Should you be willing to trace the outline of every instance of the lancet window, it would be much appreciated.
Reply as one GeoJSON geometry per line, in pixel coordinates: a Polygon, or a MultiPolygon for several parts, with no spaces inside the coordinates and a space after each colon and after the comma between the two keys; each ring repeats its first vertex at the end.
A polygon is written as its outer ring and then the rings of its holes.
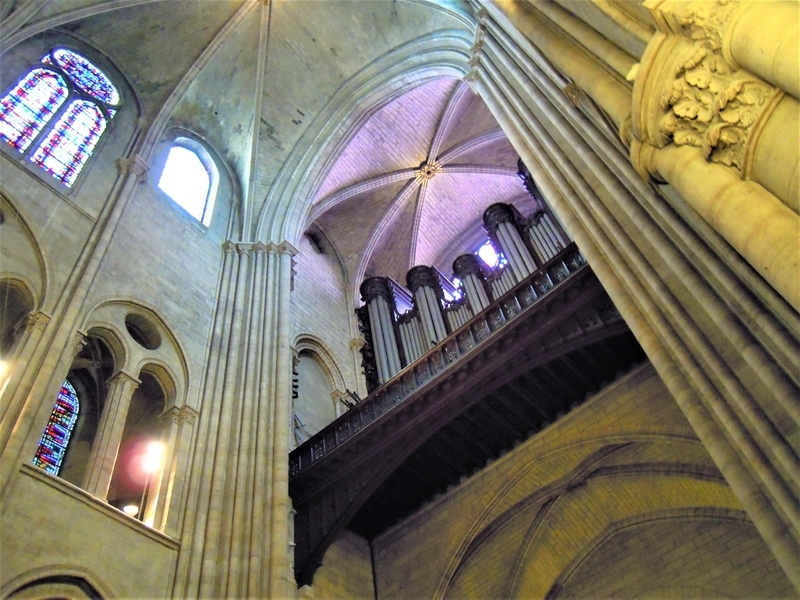
{"type": "Polygon", "coordinates": [[[48,422],[39,444],[33,460],[34,465],[53,475],[58,475],[69,443],[70,438],[79,414],[79,399],[74,387],[69,381],[65,379],[59,392],[48,422]]]}
{"type": "Polygon", "coordinates": [[[56,48],[40,59],[41,66],[30,69],[0,101],[0,138],[68,187],[72,187],[119,107],[120,97],[118,90],[106,75],[85,57],[68,49],[56,48]]]}

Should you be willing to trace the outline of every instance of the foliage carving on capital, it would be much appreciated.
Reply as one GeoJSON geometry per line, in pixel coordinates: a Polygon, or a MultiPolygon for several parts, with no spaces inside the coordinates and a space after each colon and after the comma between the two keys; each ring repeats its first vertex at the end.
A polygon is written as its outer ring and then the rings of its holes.
{"type": "Polygon", "coordinates": [[[663,137],[662,144],[672,141],[677,145],[688,145],[700,148],[708,160],[742,170],[746,144],[752,128],[776,92],[771,86],[742,70],[732,68],[719,52],[710,50],[706,44],[695,42],[678,55],[674,63],[674,76],[666,79],[660,99],[660,106],[665,112],[660,120],[660,133],[663,137]]]}
{"type": "Polygon", "coordinates": [[[740,0],[704,0],[699,2],[695,0],[690,2],[683,2],[677,5],[673,12],[684,36],[701,43],[708,48],[715,51],[722,51],[725,33],[734,15],[741,6],[740,0]]]}

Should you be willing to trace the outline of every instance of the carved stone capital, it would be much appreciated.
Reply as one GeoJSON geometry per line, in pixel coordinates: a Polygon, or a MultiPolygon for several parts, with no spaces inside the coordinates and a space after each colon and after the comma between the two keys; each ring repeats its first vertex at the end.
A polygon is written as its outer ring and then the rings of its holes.
{"type": "Polygon", "coordinates": [[[256,254],[265,254],[267,250],[267,246],[264,243],[260,242],[256,242],[253,246],[253,252],[256,254]]]}
{"type": "Polygon", "coordinates": [[[249,257],[253,249],[253,245],[249,243],[235,243],[236,251],[239,256],[244,256],[249,257]]]}
{"type": "Polygon", "coordinates": [[[293,257],[299,253],[299,250],[287,241],[284,241],[276,246],[276,249],[279,254],[288,254],[293,257]]]}
{"type": "Polygon", "coordinates": [[[349,347],[353,350],[360,351],[365,344],[365,340],[361,337],[357,337],[349,340],[349,347]]]}
{"type": "Polygon", "coordinates": [[[41,331],[45,330],[51,318],[50,315],[40,311],[36,311],[29,314],[23,322],[24,329],[27,333],[36,330],[41,331]]]}
{"type": "Polygon", "coordinates": [[[720,52],[733,68],[738,68],[729,51],[729,38],[735,22],[749,2],[737,0],[649,0],[644,4],[650,11],[659,30],[699,42],[705,47],[715,52],[720,52]]]}
{"type": "Polygon", "coordinates": [[[181,409],[175,406],[172,406],[163,412],[158,418],[159,423],[166,424],[170,423],[175,424],[179,423],[180,419],[181,409]]]}
{"type": "Polygon", "coordinates": [[[703,40],[697,41],[674,35],[656,34],[645,53],[634,87],[632,118],[632,132],[639,141],[660,148],[671,143],[699,147],[708,161],[733,167],[742,173],[744,169],[745,155],[753,131],[764,117],[766,107],[773,106],[781,92],[748,72],[732,67],[717,50],[703,40]]]}
{"type": "Polygon", "coordinates": [[[121,386],[128,385],[131,389],[131,393],[137,389],[141,382],[138,378],[122,370],[120,370],[110,377],[107,382],[109,386],[121,386]]]}
{"type": "Polygon", "coordinates": [[[131,173],[135,175],[137,183],[144,183],[147,179],[147,173],[149,170],[149,166],[142,158],[137,155],[130,158],[121,158],[117,160],[117,166],[120,172],[124,174],[131,173]]]}
{"type": "Polygon", "coordinates": [[[71,350],[71,356],[74,357],[78,355],[82,349],[86,346],[87,342],[86,339],[87,335],[84,331],[77,330],[74,334],[71,350]]]}
{"type": "Polygon", "coordinates": [[[237,248],[236,244],[229,240],[226,240],[222,245],[222,249],[224,253],[229,255],[235,253],[237,248]]]}
{"type": "Polygon", "coordinates": [[[191,424],[195,422],[199,415],[199,412],[187,405],[185,405],[180,408],[179,420],[182,422],[186,422],[191,424]]]}

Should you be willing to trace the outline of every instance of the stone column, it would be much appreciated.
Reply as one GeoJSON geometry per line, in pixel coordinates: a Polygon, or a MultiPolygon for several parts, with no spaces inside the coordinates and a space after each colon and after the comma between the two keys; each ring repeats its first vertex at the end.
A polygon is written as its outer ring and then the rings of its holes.
{"type": "MultiPolygon", "coordinates": [[[[537,46],[537,40],[522,39],[489,17],[485,24],[484,40],[476,47],[468,82],[483,99],[526,164],[547,201],[578,245],[678,404],[787,575],[800,591],[800,519],[797,487],[800,483],[794,433],[800,420],[800,381],[796,366],[798,341],[797,314],[687,202],[675,193],[664,197],[638,175],[619,147],[565,95],[561,76],[552,67],[550,52],[537,46]]],[[[743,183],[733,167],[706,162],[700,154],[682,166],[686,168],[704,165],[732,174],[730,193],[743,183]]],[[[695,148],[673,148],[658,152],[701,152],[695,148]]],[[[658,94],[646,100],[658,105],[658,94]]],[[[773,219],[761,222],[768,230],[773,219]]]]}
{"type": "Polygon", "coordinates": [[[479,0],[482,7],[486,12],[477,14],[479,21],[489,15],[513,36],[521,35],[530,40],[534,40],[537,46],[544,51],[560,71],[568,76],[582,89],[610,116],[616,127],[620,127],[629,116],[631,93],[629,87],[620,77],[613,75],[603,66],[602,61],[578,47],[554,28],[549,26],[546,19],[522,0],[479,0]]]}
{"type": "Polygon", "coordinates": [[[20,339],[17,340],[14,355],[3,358],[5,373],[0,374],[0,450],[4,447],[12,428],[21,409],[24,398],[17,395],[5,402],[5,390],[14,390],[23,385],[26,380],[31,380],[35,375],[31,367],[33,357],[37,350],[45,330],[50,320],[50,316],[40,311],[29,314],[24,321],[24,325],[19,333],[20,339]]]}
{"type": "Polygon", "coordinates": [[[800,104],[779,89],[729,63],[721,49],[721,36],[725,35],[725,23],[731,6],[713,2],[668,2],[651,9],[659,29],[648,46],[636,76],[632,108],[631,160],[643,176],[670,182],[702,217],[718,232],[797,310],[800,306],[800,286],[797,275],[799,264],[797,248],[800,243],[800,191],[797,176],[800,160],[797,131],[800,126],[800,104]],[[699,14],[716,7],[719,23],[699,14]]]}
{"type": "Polygon", "coordinates": [[[158,480],[151,485],[152,494],[148,499],[148,506],[145,512],[144,521],[164,533],[173,537],[177,536],[183,490],[187,479],[188,458],[194,431],[194,424],[198,415],[197,411],[187,406],[170,408],[159,418],[162,425],[161,440],[165,448],[164,465],[158,480]]]}
{"type": "Polygon", "coordinates": [[[121,370],[108,381],[108,391],[104,404],[100,422],[90,455],[82,487],[88,492],[99,498],[105,500],[108,492],[124,430],[131,399],[141,381],[121,370]]]}
{"type": "Polygon", "coordinates": [[[356,337],[350,340],[349,344],[353,357],[354,371],[356,374],[356,391],[363,399],[367,394],[366,382],[365,378],[357,376],[362,370],[362,357],[361,350],[365,343],[364,337],[356,337]]]}

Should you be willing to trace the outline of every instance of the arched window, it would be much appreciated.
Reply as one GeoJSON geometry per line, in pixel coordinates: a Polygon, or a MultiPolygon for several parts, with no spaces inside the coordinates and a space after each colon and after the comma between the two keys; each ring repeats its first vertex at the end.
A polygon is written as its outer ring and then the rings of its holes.
{"type": "Polygon", "coordinates": [[[210,155],[200,143],[187,137],[177,137],[170,148],[157,186],[192,216],[206,226],[210,225],[219,177],[216,166],[210,155]]]}
{"type": "Polygon", "coordinates": [[[34,465],[53,475],[58,475],[66,452],[69,441],[79,413],[79,401],[76,391],[69,381],[65,380],[58,395],[47,425],[41,439],[33,460],[34,465]]]}
{"type": "Polygon", "coordinates": [[[84,57],[70,50],[58,47],[41,59],[42,66],[31,69],[0,102],[0,138],[68,187],[72,187],[78,175],[95,148],[108,123],[118,109],[121,100],[117,89],[104,73],[84,57]]]}

